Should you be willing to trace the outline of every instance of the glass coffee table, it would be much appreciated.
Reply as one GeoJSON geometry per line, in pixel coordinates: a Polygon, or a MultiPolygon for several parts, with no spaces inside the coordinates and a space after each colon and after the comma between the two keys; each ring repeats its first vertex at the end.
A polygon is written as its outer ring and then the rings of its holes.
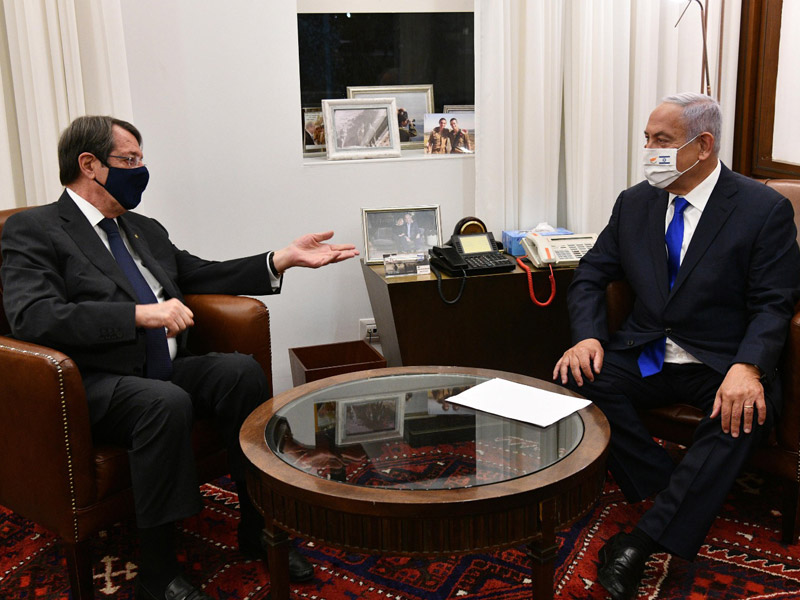
{"type": "Polygon", "coordinates": [[[252,466],[248,475],[250,495],[265,517],[272,599],[288,599],[288,539],[289,533],[358,552],[429,556],[479,552],[525,544],[532,559],[533,598],[552,598],[556,531],[567,527],[590,509],[602,491],[605,475],[605,461],[610,433],[606,419],[593,404],[545,428],[461,407],[448,401],[452,395],[495,377],[569,395],[575,395],[555,384],[515,374],[481,369],[449,367],[400,367],[351,373],[316,381],[280,394],[249,415],[240,434],[241,445],[252,466]]]}

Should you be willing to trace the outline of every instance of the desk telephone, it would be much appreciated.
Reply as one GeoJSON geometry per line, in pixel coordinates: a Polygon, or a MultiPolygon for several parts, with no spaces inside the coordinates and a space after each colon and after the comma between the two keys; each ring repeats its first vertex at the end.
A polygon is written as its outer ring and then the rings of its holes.
{"type": "Polygon", "coordinates": [[[596,238],[596,234],[577,234],[544,236],[532,231],[522,240],[522,244],[529,258],[535,267],[542,268],[550,264],[557,266],[577,266],[580,260],[594,245],[596,238]]]}
{"type": "MultiPolygon", "coordinates": [[[[440,297],[446,304],[453,304],[459,300],[464,290],[467,275],[498,273],[515,270],[515,263],[500,252],[492,233],[487,232],[484,223],[475,217],[467,217],[458,223],[448,246],[430,248],[430,267],[436,277],[440,297]],[[442,295],[442,281],[439,269],[454,277],[461,277],[461,287],[456,297],[450,301],[442,295]]],[[[533,266],[540,268],[549,267],[550,273],[550,297],[544,301],[539,301],[534,294],[533,277],[530,269],[519,257],[516,262],[527,274],[529,292],[532,302],[539,306],[548,306],[555,296],[556,289],[553,266],[577,266],[580,260],[593,246],[597,236],[593,234],[577,234],[544,236],[531,231],[521,242],[533,266]]]]}
{"type": "Polygon", "coordinates": [[[549,267],[550,295],[548,299],[543,301],[538,300],[535,295],[531,270],[519,257],[517,260],[518,264],[527,274],[529,293],[532,302],[538,306],[547,306],[553,301],[556,292],[555,277],[553,271],[553,266],[577,266],[580,260],[593,246],[597,236],[593,234],[577,234],[544,236],[531,231],[522,241],[522,245],[528,257],[534,266],[538,268],[549,267]]]}
{"type": "Polygon", "coordinates": [[[462,235],[453,235],[450,242],[452,246],[434,247],[430,249],[431,265],[444,271],[451,276],[478,275],[504,272],[514,270],[515,263],[499,251],[496,242],[491,232],[462,235]]]}

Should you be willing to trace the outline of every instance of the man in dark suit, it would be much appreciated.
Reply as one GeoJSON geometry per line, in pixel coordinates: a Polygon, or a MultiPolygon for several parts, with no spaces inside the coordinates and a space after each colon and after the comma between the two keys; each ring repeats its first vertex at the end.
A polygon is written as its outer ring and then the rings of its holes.
{"type": "MultiPolygon", "coordinates": [[[[228,449],[231,475],[237,485],[241,506],[239,542],[241,552],[260,557],[263,519],[250,501],[245,484],[245,459],[238,442],[238,431],[249,412],[268,399],[265,375],[253,357],[236,354],[189,355],[184,349],[187,330],[193,325],[193,315],[182,299],[188,293],[269,294],[280,292],[283,272],[294,265],[315,268],[356,256],[355,246],[326,244],[333,232],[305,235],[283,249],[246,258],[219,262],[203,260],[175,247],[159,222],[129,211],[138,205],[149,176],[143,161],[140,132],[130,123],[108,117],[87,116],[76,119],[62,134],[58,147],[61,183],[67,188],[57,202],[18,213],[7,220],[2,239],[4,306],[14,337],[54,347],[68,354],[81,369],[95,439],[128,446],[140,544],[137,599],[201,600],[208,597],[180,575],[173,536],[174,522],[196,513],[201,507],[190,439],[193,417],[198,414],[214,416],[228,449]]],[[[296,552],[290,554],[290,575],[295,581],[313,578],[312,566],[296,552]]]]}
{"type": "Polygon", "coordinates": [[[766,186],[730,171],[718,159],[721,119],[719,107],[715,100],[697,93],[667,97],[651,114],[645,130],[645,174],[648,180],[620,193],[608,224],[577,269],[567,297],[575,345],[557,362],[553,376],[599,405],[611,424],[610,471],[631,503],[655,494],[654,504],[630,532],[615,534],[600,551],[599,580],[615,600],[635,597],[648,555],[657,550],[693,559],[744,462],[780,415],[781,397],[776,370],[793,309],[800,295],[800,258],[790,202],[766,186]],[[678,401],[695,405],[706,414],[685,457],[676,466],[662,447],[653,441],[635,411],[678,401]],[[617,333],[609,335],[606,321],[605,290],[608,282],[626,278],[635,292],[634,308],[617,333]]]}
{"type": "Polygon", "coordinates": [[[403,219],[403,223],[400,235],[401,249],[404,252],[414,252],[420,248],[422,235],[419,227],[411,213],[406,213],[403,219]]]}

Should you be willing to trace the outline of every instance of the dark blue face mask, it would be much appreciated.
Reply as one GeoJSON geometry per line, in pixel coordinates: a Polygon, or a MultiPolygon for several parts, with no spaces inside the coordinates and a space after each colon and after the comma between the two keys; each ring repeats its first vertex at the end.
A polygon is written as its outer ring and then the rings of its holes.
{"type": "Polygon", "coordinates": [[[131,210],[137,207],[141,201],[142,194],[146,188],[149,180],[149,172],[146,166],[142,166],[132,169],[107,166],[109,171],[106,183],[102,184],[95,179],[95,181],[109,192],[121,206],[127,210],[131,210]]]}

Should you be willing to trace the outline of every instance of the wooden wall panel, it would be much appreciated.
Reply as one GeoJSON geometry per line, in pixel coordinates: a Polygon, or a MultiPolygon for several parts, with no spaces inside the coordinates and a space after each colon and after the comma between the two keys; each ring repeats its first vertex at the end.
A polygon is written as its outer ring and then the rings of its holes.
{"type": "Polygon", "coordinates": [[[734,142],[733,169],[746,175],[761,178],[800,178],[800,166],[772,160],[772,141],[774,125],[775,99],[780,42],[782,0],[743,0],[742,5],[736,115],[734,142]]]}

